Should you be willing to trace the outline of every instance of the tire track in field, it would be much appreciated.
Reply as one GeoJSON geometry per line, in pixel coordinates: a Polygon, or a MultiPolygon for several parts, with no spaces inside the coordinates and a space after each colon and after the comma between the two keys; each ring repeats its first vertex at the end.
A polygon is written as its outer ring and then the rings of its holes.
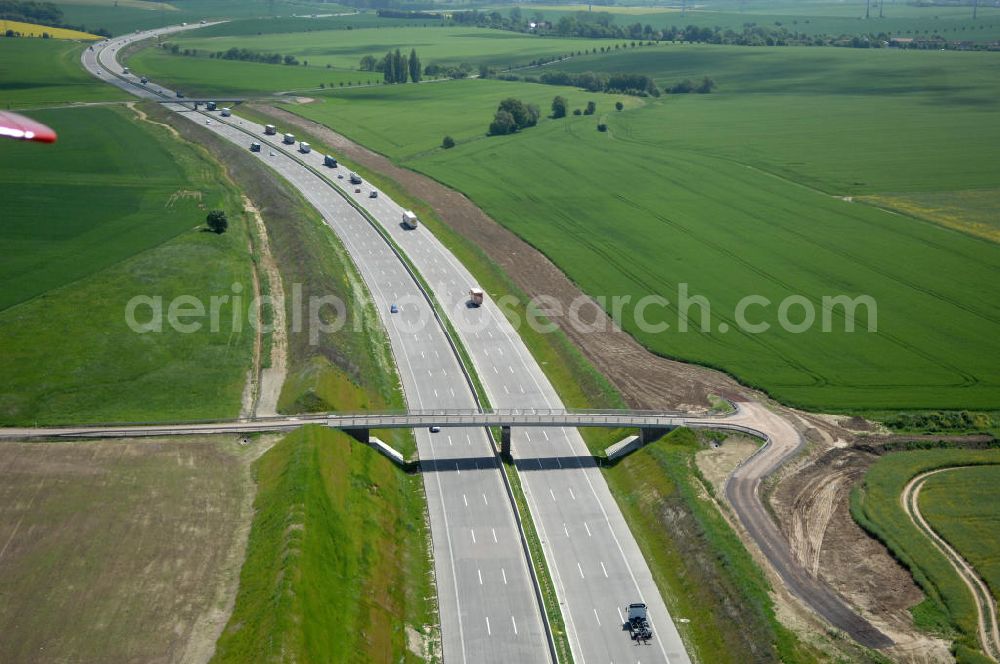
{"type": "MultiPolygon", "coordinates": [[[[646,289],[648,293],[657,293],[663,285],[674,286],[678,285],[667,278],[652,282],[643,277],[620,258],[617,253],[603,247],[578,230],[579,226],[568,219],[569,223],[554,222],[565,234],[571,236],[580,244],[602,259],[639,286],[646,289]]],[[[721,314],[717,310],[710,314],[723,321],[729,326],[729,330],[736,332],[749,343],[758,345],[771,352],[775,359],[779,359],[789,367],[810,378],[812,383],[807,384],[793,383],[798,387],[824,387],[830,383],[827,378],[792,358],[759,335],[752,336],[742,330],[737,322],[729,316],[721,314]]],[[[692,316],[687,316],[687,320],[694,325],[694,329],[704,336],[709,336],[700,331],[700,323],[696,323],[692,316]]],[[[621,200],[644,211],[650,212],[626,199],[621,200]]],[[[671,304],[668,309],[681,313],[678,309],[671,304]]],[[[721,339],[713,338],[715,342],[724,343],[721,339]]],[[[729,343],[728,345],[735,348],[735,344],[729,343]]]]}
{"type": "MultiPolygon", "coordinates": [[[[621,201],[653,217],[659,221],[709,247],[761,277],[785,288],[791,292],[796,292],[792,286],[764,269],[747,260],[737,253],[708,238],[697,235],[687,227],[649,208],[617,194],[621,201]]],[[[888,341],[936,366],[960,377],[960,382],[938,384],[943,387],[973,387],[981,382],[979,378],[963,369],[932,355],[927,351],[900,337],[884,331],[878,333],[888,341]]],[[[802,233],[782,225],[782,230],[800,238],[810,245],[838,254],[842,253],[814,240],[802,233]]],[[[761,223],[768,223],[765,219],[759,215],[741,209],[740,212],[761,223]]],[[[868,265],[859,259],[850,258],[850,261],[883,275],[887,274],[868,265]]],[[[968,307],[963,307],[948,298],[940,297],[941,301],[972,312],[968,307]]],[[[830,311],[840,320],[845,320],[844,313],[834,309],[830,311]]],[[[909,285],[905,280],[897,280],[900,284],[909,285]]],[[[896,385],[886,384],[881,387],[892,387],[896,385]]],[[[841,258],[848,256],[845,251],[841,258]]],[[[914,290],[921,290],[914,285],[914,290]]]]}
{"type": "Polygon", "coordinates": [[[977,625],[979,639],[985,653],[995,661],[1000,661],[1000,627],[998,627],[998,612],[997,605],[987,585],[970,564],[933,529],[925,519],[919,509],[919,493],[926,481],[932,476],[940,473],[968,468],[970,466],[955,466],[925,472],[911,479],[904,488],[900,498],[903,507],[912,524],[927,537],[938,551],[944,555],[971,593],[977,608],[977,625]]]}

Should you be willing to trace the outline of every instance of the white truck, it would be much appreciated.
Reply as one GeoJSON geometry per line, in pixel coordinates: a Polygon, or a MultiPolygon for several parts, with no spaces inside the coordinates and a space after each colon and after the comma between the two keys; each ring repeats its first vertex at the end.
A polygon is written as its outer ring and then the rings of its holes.
{"type": "Polygon", "coordinates": [[[269,125],[265,125],[265,135],[276,135],[277,131],[276,126],[272,124],[267,124],[269,125]]]}
{"type": "Polygon", "coordinates": [[[402,214],[402,223],[406,228],[411,229],[416,229],[418,226],[418,219],[414,212],[410,210],[404,210],[402,214]]]}
{"type": "Polygon", "coordinates": [[[307,154],[311,152],[311,145],[307,142],[300,142],[299,147],[300,153],[307,154]]]}
{"type": "Polygon", "coordinates": [[[221,116],[224,117],[230,117],[231,115],[231,109],[229,108],[222,108],[221,111],[221,116]]]}
{"type": "Polygon", "coordinates": [[[479,307],[483,304],[484,298],[484,293],[483,289],[476,287],[470,288],[470,302],[471,306],[475,307],[479,307]]]}
{"type": "Polygon", "coordinates": [[[294,134],[289,133],[285,133],[283,137],[283,143],[293,145],[296,141],[294,134]]]}
{"type": "Polygon", "coordinates": [[[625,625],[629,632],[632,640],[645,642],[652,638],[652,630],[649,624],[647,614],[647,605],[643,603],[631,603],[626,607],[627,615],[627,621],[625,625]]]}

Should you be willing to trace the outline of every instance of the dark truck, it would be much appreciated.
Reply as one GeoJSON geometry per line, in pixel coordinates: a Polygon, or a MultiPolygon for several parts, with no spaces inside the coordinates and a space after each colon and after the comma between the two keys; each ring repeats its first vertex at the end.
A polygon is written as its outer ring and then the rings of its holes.
{"type": "Polygon", "coordinates": [[[650,640],[652,637],[652,630],[649,624],[647,616],[647,605],[643,603],[633,603],[626,606],[627,614],[627,621],[624,626],[630,633],[631,639],[636,641],[643,642],[650,640]]]}

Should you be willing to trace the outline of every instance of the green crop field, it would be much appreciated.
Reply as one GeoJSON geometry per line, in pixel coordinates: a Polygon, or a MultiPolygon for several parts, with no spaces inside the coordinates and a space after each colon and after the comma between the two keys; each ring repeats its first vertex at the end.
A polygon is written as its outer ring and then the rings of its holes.
{"type": "Polygon", "coordinates": [[[234,612],[218,643],[213,662],[284,661],[369,661],[394,662],[423,661],[407,648],[407,627],[423,633],[423,626],[435,624],[429,545],[419,475],[407,475],[372,449],[358,445],[345,433],[309,426],[289,435],[254,464],[258,488],[254,518],[234,612]]]}
{"type": "MultiPolygon", "coordinates": [[[[782,27],[793,33],[834,36],[884,33],[895,36],[923,37],[937,34],[950,41],[967,41],[988,42],[1000,38],[1000,9],[981,3],[976,19],[972,18],[971,6],[920,7],[910,3],[894,3],[885,7],[883,18],[879,18],[878,2],[872,2],[871,19],[864,20],[866,2],[824,2],[746,2],[742,10],[739,2],[714,2],[698,3],[696,8],[682,13],[675,7],[636,7],[593,6],[594,12],[609,12],[615,25],[649,24],[655,29],[674,27],[683,28],[690,25],[742,32],[746,25],[774,28],[782,27]]],[[[588,10],[586,5],[566,6],[529,4],[520,6],[523,16],[533,17],[539,14],[546,20],[557,24],[562,16],[575,16],[588,10]]],[[[495,9],[506,16],[510,6],[499,6],[495,9]]]]}
{"type": "MultiPolygon", "coordinates": [[[[128,110],[117,107],[40,111],[33,115],[60,130],[60,139],[55,145],[7,144],[0,153],[0,181],[5,193],[4,223],[0,231],[6,255],[0,274],[4,286],[0,316],[0,384],[0,420],[5,424],[192,419],[236,415],[255,336],[244,319],[241,330],[232,325],[231,304],[221,307],[219,331],[211,334],[207,322],[199,333],[183,334],[164,324],[162,333],[135,334],[125,323],[125,306],[133,296],[163,297],[164,310],[177,295],[231,294],[232,283],[251,284],[246,235],[238,193],[218,176],[218,165],[190,147],[173,142],[163,129],[139,122],[128,110]],[[206,209],[221,208],[230,211],[230,229],[223,236],[202,232],[206,209]]],[[[152,313],[143,309],[136,318],[145,322],[152,313]]]]}
{"type": "Polygon", "coordinates": [[[351,71],[318,67],[290,66],[171,55],[160,49],[146,49],[128,60],[133,70],[173,89],[182,90],[190,96],[242,95],[316,89],[321,86],[360,85],[381,83],[382,75],[376,72],[351,71]]]}
{"type": "MultiPolygon", "coordinates": [[[[292,107],[295,112],[343,131],[368,147],[402,161],[427,156],[436,151],[445,135],[450,135],[461,144],[486,138],[488,126],[500,101],[508,97],[514,97],[538,105],[543,114],[541,126],[547,126],[552,98],[558,94],[567,98],[570,108],[583,108],[589,100],[597,101],[603,109],[612,108],[617,100],[633,108],[642,104],[639,99],[622,95],[608,95],[528,83],[473,79],[413,85],[388,86],[320,93],[315,103],[292,107]],[[364,118],[355,111],[360,107],[367,109],[364,118]],[[400,114],[403,107],[411,110],[400,114]]],[[[495,146],[493,140],[483,140],[485,146],[495,146]]]]}
{"type": "Polygon", "coordinates": [[[92,29],[104,28],[115,34],[156,28],[183,22],[195,23],[201,19],[209,19],[266,16],[284,16],[346,11],[343,7],[335,4],[320,4],[306,0],[171,0],[167,3],[156,0],[58,0],[55,4],[62,10],[64,23],[85,26],[92,29]]]}
{"type": "MultiPolygon", "coordinates": [[[[937,519],[933,524],[943,526],[963,552],[975,557],[980,550],[994,562],[986,567],[994,572],[996,545],[990,548],[988,542],[970,543],[979,531],[995,541],[994,530],[986,530],[988,520],[997,520],[997,504],[959,505],[955,495],[943,493],[942,487],[959,482],[964,486],[959,491],[985,499],[996,490],[967,478],[997,477],[996,470],[1000,461],[1000,450],[936,449],[932,450],[892,453],[882,458],[868,470],[861,484],[851,495],[851,513],[860,525],[884,543],[910,572],[927,595],[927,600],[910,609],[918,626],[956,640],[962,651],[978,651],[976,608],[971,594],[947,560],[909,520],[900,503],[900,495],[910,479],[924,472],[949,466],[982,465],[990,468],[950,471],[939,476],[947,479],[935,489],[929,483],[921,492],[921,510],[926,506],[937,519]],[[971,516],[974,510],[977,518],[970,521],[955,520],[945,524],[941,517],[947,513],[954,514],[956,510],[965,510],[971,516]]],[[[978,662],[974,654],[965,659],[960,654],[959,661],[978,662]]],[[[937,475],[927,482],[937,482],[937,475]]]]}
{"type": "Polygon", "coordinates": [[[921,511],[935,531],[971,563],[990,588],[995,598],[1000,599],[1000,465],[965,468],[946,472],[931,477],[925,482],[919,497],[921,511]]]}
{"type": "Polygon", "coordinates": [[[80,102],[111,101],[131,98],[123,92],[100,81],[83,70],[80,64],[80,54],[87,45],[80,43],[55,40],[20,38],[0,38],[0,109],[14,109],[80,102]]]}
{"type": "MultiPolygon", "coordinates": [[[[1000,178],[991,148],[1000,141],[1000,127],[991,121],[999,60],[991,53],[868,51],[828,48],[748,48],[701,46],[659,46],[559,63],[562,69],[646,72],[665,85],[686,77],[712,76],[719,84],[717,93],[641,100],[630,110],[615,112],[612,98],[557,87],[486,81],[383,87],[326,94],[323,103],[294,107],[295,112],[323,122],[398,161],[463,191],[494,217],[543,251],[591,295],[630,296],[624,327],[657,353],[722,368],[788,402],[814,408],[849,409],[937,407],[995,408],[999,402],[1000,304],[991,292],[1000,271],[1000,248],[996,244],[841,197],[893,195],[908,202],[927,192],[984,192],[975,198],[978,210],[989,210],[1000,178]],[[595,97],[600,117],[548,120],[515,136],[484,138],[483,130],[505,88],[511,95],[544,100],[567,93],[573,107],[595,97]],[[829,332],[823,331],[823,297],[871,295],[877,305],[877,332],[869,332],[861,317],[855,333],[844,332],[843,309],[829,313],[829,332]],[[791,295],[809,300],[817,321],[803,333],[779,329],[778,304],[791,295]],[[648,321],[670,324],[668,331],[643,331],[630,314],[637,299],[655,293],[672,302],[648,321]],[[772,303],[746,319],[771,325],[766,334],[740,331],[735,308],[745,296],[763,296],[772,303]],[[679,312],[680,284],[710,301],[711,312],[704,332],[698,306],[679,312]],[[469,98],[484,110],[454,118],[459,98],[469,98]],[[445,132],[460,140],[455,150],[436,148],[445,132]],[[594,130],[598,119],[609,123],[607,135],[594,130]]],[[[791,322],[803,321],[803,305],[793,303],[791,322]]]]}
{"type": "MultiPolygon", "coordinates": [[[[332,30],[303,33],[206,37],[197,31],[168,39],[183,49],[193,49],[206,54],[235,48],[245,48],[258,52],[296,56],[301,61],[308,61],[309,68],[330,66],[335,69],[357,72],[360,59],[367,54],[379,58],[391,49],[398,48],[408,53],[415,48],[422,64],[457,65],[464,63],[477,67],[482,64],[503,68],[521,66],[541,57],[549,58],[587,49],[609,45],[607,40],[554,38],[544,38],[520,33],[465,27],[440,27],[433,24],[421,27],[385,27],[367,30],[332,30]]],[[[287,85],[273,88],[255,82],[248,77],[242,84],[258,90],[287,89],[287,85]]],[[[132,60],[140,67],[148,54],[132,60]]],[[[160,66],[163,74],[170,74],[165,64],[160,66]]],[[[234,69],[234,76],[245,76],[244,72],[234,69]]],[[[279,70],[290,67],[272,65],[279,70]]]]}

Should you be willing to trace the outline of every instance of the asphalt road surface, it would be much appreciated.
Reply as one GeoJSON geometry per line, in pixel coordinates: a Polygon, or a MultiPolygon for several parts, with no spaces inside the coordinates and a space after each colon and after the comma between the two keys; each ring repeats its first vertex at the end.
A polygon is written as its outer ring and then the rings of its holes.
{"type": "MultiPolygon", "coordinates": [[[[441,621],[444,658],[456,662],[551,662],[547,637],[517,527],[492,448],[482,428],[454,429],[433,435],[423,428],[416,431],[430,516],[441,621]]],[[[297,187],[324,218],[349,251],[370,292],[390,339],[409,408],[475,408],[473,395],[441,326],[433,324],[420,325],[422,295],[403,265],[370,224],[322,179],[281,151],[265,149],[255,155],[297,187]],[[398,314],[388,313],[393,303],[403,303],[398,314]]],[[[129,40],[170,32],[177,28],[114,39],[84,52],[83,65],[103,78],[139,96],[158,99],[160,91],[172,97],[174,93],[150,82],[147,91],[126,81],[139,82],[135,76],[118,78],[122,70],[115,60],[118,49],[129,40]]],[[[232,118],[233,127],[205,114],[191,112],[179,104],[167,106],[238,145],[248,147],[252,138],[240,130],[238,118],[232,118]]],[[[263,128],[242,120],[247,129],[262,136],[263,128]]]]}

